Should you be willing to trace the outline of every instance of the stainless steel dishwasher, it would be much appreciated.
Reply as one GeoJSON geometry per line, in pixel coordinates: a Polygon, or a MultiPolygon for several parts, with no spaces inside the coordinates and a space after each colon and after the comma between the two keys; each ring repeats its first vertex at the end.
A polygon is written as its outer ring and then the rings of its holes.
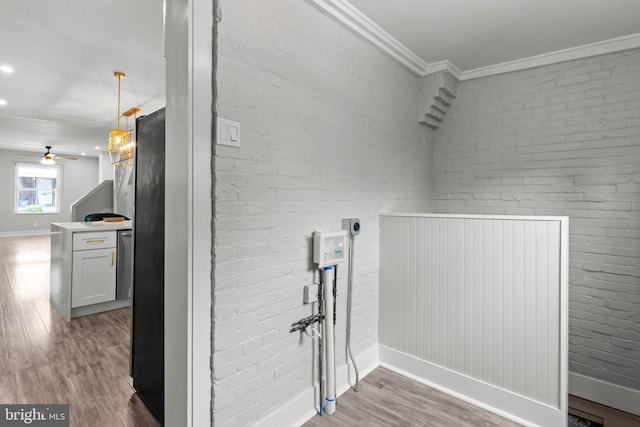
{"type": "Polygon", "coordinates": [[[116,299],[124,299],[132,297],[133,283],[133,257],[132,234],[131,230],[118,231],[117,250],[116,289],[116,299]]]}

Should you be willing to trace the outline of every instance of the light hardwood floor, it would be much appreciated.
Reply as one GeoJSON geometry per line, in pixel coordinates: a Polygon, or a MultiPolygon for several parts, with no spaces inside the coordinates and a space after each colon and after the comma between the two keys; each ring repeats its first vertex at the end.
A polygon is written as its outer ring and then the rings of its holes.
{"type": "Polygon", "coordinates": [[[46,235],[28,236],[0,236],[0,403],[28,403],[35,404],[70,403],[71,426],[155,426],[159,424],[135,394],[129,378],[129,326],[131,310],[127,308],[73,319],[68,324],[49,302],[50,237],[46,235]]]}
{"type": "MultiPolygon", "coordinates": [[[[368,427],[412,426],[437,427],[451,426],[460,427],[516,426],[520,425],[427,386],[414,381],[382,367],[379,367],[360,381],[357,393],[351,389],[338,398],[337,412],[333,415],[316,416],[306,423],[304,427],[322,427],[326,426],[349,427],[359,426],[368,427]]],[[[604,420],[604,427],[640,427],[640,417],[570,395],[569,406],[600,418],[604,420]]]]}
{"type": "Polygon", "coordinates": [[[489,426],[512,427],[520,425],[415,381],[382,367],[378,367],[359,382],[357,393],[351,389],[339,397],[336,414],[330,415],[316,416],[306,423],[305,427],[339,426],[344,427],[360,426],[365,427],[413,426],[436,427],[470,427],[489,426]]]}

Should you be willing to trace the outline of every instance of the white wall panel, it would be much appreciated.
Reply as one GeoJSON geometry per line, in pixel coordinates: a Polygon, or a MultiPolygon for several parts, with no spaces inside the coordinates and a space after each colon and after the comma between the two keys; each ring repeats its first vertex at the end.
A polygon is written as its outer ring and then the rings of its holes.
{"type": "Polygon", "coordinates": [[[566,255],[562,238],[568,226],[566,217],[455,216],[449,215],[385,215],[381,216],[380,344],[389,348],[523,398],[522,402],[530,401],[553,409],[550,414],[565,412],[566,376],[566,264],[562,262],[566,255]]]}

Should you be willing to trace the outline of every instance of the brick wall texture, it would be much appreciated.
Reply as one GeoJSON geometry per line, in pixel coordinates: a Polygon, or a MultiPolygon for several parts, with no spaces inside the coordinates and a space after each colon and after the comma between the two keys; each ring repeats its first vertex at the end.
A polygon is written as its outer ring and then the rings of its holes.
{"type": "MultiPolygon", "coordinates": [[[[363,229],[357,239],[355,263],[352,348],[356,354],[377,343],[378,325],[379,213],[386,211],[428,211],[430,150],[425,137],[427,130],[416,121],[419,78],[315,9],[309,2],[294,0],[222,0],[218,30],[217,113],[221,117],[241,122],[241,149],[217,145],[215,161],[215,241],[214,406],[216,425],[247,425],[312,386],[312,343],[308,337],[289,333],[290,324],[313,313],[310,306],[302,304],[303,286],[312,283],[317,275],[311,263],[311,235],[314,230],[339,231],[342,218],[360,217],[363,229]]],[[[338,366],[344,365],[346,268],[339,270],[339,286],[336,352],[338,366]]]]}
{"type": "Polygon", "coordinates": [[[461,82],[458,87],[458,95],[443,124],[433,135],[433,162],[436,211],[450,213],[521,214],[534,215],[566,215],[570,217],[570,276],[569,309],[570,371],[640,390],[640,50],[634,50],[461,82]]]}
{"type": "MultiPolygon", "coordinates": [[[[640,187],[640,51],[631,51],[462,82],[458,88],[458,96],[439,130],[431,131],[416,121],[420,79],[313,7],[310,2],[295,0],[221,0],[217,44],[217,115],[241,122],[241,148],[215,146],[214,415],[216,425],[248,425],[313,385],[313,345],[308,337],[288,333],[291,323],[311,314],[312,308],[302,304],[303,286],[318,279],[311,262],[311,235],[314,230],[338,231],[341,218],[359,217],[363,225],[356,252],[352,347],[356,355],[378,341],[378,213],[389,211],[507,214],[564,215],[570,216],[570,370],[640,390],[640,187]]],[[[340,270],[336,345],[339,364],[344,364],[344,318],[346,274],[340,270]]]]}

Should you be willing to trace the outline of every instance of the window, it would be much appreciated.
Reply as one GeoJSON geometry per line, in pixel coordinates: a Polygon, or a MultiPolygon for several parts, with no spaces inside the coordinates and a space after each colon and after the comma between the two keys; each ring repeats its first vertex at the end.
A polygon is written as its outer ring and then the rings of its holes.
{"type": "Polygon", "coordinates": [[[16,214],[56,214],[60,212],[60,200],[61,166],[54,165],[44,166],[33,164],[17,163],[15,167],[16,174],[15,209],[16,214]]]}

